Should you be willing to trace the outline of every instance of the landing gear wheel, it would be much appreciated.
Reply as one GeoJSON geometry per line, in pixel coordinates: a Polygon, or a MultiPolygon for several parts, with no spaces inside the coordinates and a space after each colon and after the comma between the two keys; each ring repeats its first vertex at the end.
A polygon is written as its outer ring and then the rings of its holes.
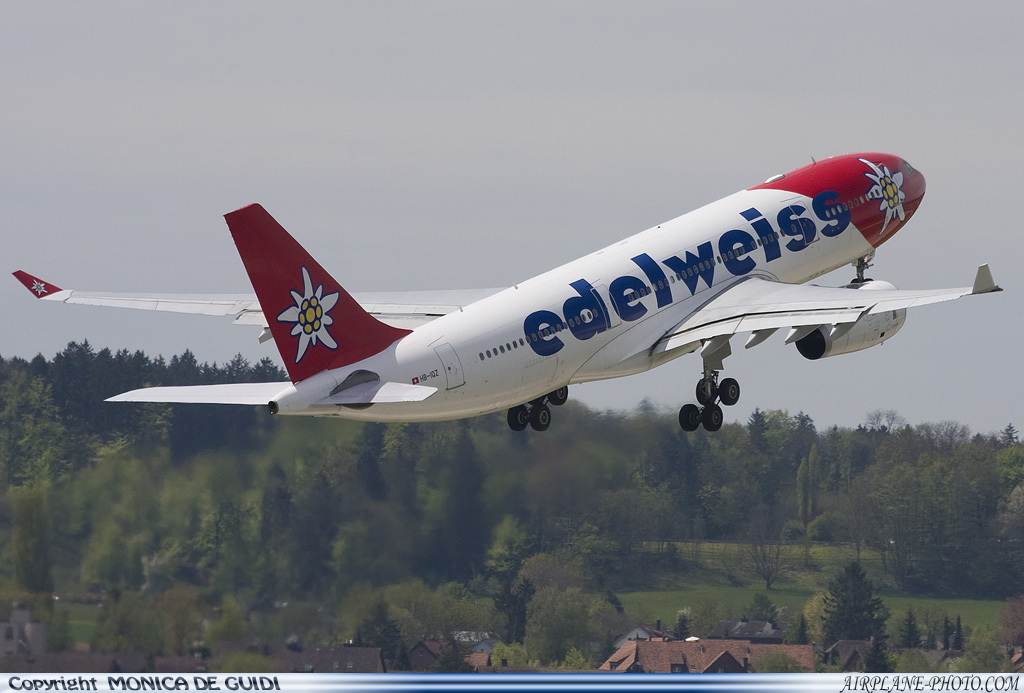
{"type": "Polygon", "coordinates": [[[738,402],[740,395],[740,387],[737,381],[732,378],[726,378],[721,381],[718,386],[718,393],[722,405],[731,406],[738,402]]]}
{"type": "Polygon", "coordinates": [[[509,409],[507,421],[510,428],[514,431],[524,431],[529,424],[531,416],[528,407],[521,405],[509,409]]]}
{"type": "Polygon", "coordinates": [[[712,432],[719,430],[723,423],[724,418],[722,410],[718,405],[712,404],[708,404],[704,409],[701,416],[703,426],[707,431],[712,432]]]}
{"type": "Polygon", "coordinates": [[[691,403],[685,405],[680,409],[678,417],[680,427],[685,431],[689,432],[694,431],[700,426],[702,421],[701,410],[695,405],[691,403]]]}
{"type": "Polygon", "coordinates": [[[547,402],[554,406],[561,406],[568,400],[568,386],[563,386],[547,395],[547,402]]]}
{"type": "Polygon", "coordinates": [[[551,421],[551,414],[549,408],[544,404],[535,405],[530,414],[530,426],[537,431],[544,431],[549,428],[551,421]]]}
{"type": "Polygon", "coordinates": [[[705,377],[698,382],[696,389],[696,396],[697,400],[700,405],[707,405],[713,402],[718,394],[718,388],[713,378],[705,377]]]}

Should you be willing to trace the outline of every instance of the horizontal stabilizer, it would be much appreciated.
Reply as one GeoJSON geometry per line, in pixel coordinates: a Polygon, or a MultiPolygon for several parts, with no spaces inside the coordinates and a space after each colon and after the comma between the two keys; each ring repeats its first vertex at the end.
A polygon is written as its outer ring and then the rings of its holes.
{"type": "Polygon", "coordinates": [[[269,382],[267,383],[244,383],[190,386],[173,386],[144,388],[123,393],[107,399],[108,402],[192,403],[247,405],[266,405],[293,385],[289,382],[269,382]]]}
{"type": "Polygon", "coordinates": [[[317,402],[316,405],[341,405],[413,402],[423,401],[436,392],[438,388],[393,382],[369,381],[355,385],[317,402]]]}

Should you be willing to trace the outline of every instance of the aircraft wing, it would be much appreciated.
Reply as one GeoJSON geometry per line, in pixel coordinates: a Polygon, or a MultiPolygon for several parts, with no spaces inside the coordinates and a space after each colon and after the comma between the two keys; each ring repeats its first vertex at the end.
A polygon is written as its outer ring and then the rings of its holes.
{"type": "Polygon", "coordinates": [[[987,293],[1001,290],[994,282],[988,265],[981,265],[978,270],[973,286],[953,289],[921,290],[872,290],[787,284],[754,277],[743,280],[726,289],[663,335],[653,346],[652,353],[665,352],[684,347],[692,350],[704,342],[704,352],[714,352],[738,332],[752,332],[746,344],[747,349],[759,344],[781,328],[790,328],[786,343],[795,342],[823,325],[834,326],[841,330],[852,328],[863,316],[956,299],[966,295],[987,293]]]}
{"type": "MultiPolygon", "coordinates": [[[[63,289],[22,271],[16,271],[13,275],[39,299],[74,304],[125,308],[216,316],[235,316],[234,324],[268,326],[267,320],[255,295],[147,294],[134,294],[84,291],[63,289]]],[[[428,322],[502,290],[498,289],[481,289],[477,290],[459,290],[382,292],[353,294],[353,298],[369,313],[383,322],[400,327],[412,327],[428,322]]]]}

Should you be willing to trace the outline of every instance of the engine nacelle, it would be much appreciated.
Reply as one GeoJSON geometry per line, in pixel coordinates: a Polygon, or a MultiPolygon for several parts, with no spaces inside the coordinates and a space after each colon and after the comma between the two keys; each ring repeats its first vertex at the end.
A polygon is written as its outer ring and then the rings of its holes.
{"type": "MultiPolygon", "coordinates": [[[[797,349],[804,357],[811,360],[858,351],[879,344],[892,337],[903,326],[906,316],[906,309],[894,310],[863,317],[854,327],[844,332],[841,324],[838,328],[831,326],[820,327],[796,342],[797,349]]],[[[876,280],[869,280],[863,283],[847,285],[847,288],[865,291],[872,290],[891,290],[897,288],[888,282],[876,280]]]]}

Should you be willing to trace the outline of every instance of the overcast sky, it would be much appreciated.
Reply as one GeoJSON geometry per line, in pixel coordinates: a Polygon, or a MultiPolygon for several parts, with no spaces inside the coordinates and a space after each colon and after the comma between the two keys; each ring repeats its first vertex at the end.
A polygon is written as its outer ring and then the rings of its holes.
{"type": "MultiPolygon", "coordinates": [[[[806,412],[821,426],[858,424],[874,409],[895,409],[912,423],[955,419],[982,433],[1024,423],[1018,394],[1022,385],[1021,221],[1024,4],[1018,2],[529,3],[139,2],[42,3],[4,1],[0,17],[0,233],[8,272],[21,268],[65,288],[130,292],[252,292],[221,215],[258,200],[351,291],[492,287],[512,284],[781,172],[833,154],[879,150],[903,156],[926,175],[928,194],[913,221],[880,249],[871,275],[907,289],[970,285],[977,265],[987,261],[1006,292],[911,310],[902,332],[879,348],[815,362],[806,361],[780,336],[726,360],[726,373],[740,380],[744,396],[725,419],[745,421],[754,407],[806,412]]],[[[73,340],[170,356],[190,347],[202,362],[278,355],[271,344],[257,344],[258,328],[234,327],[227,320],[37,303],[13,277],[0,282],[0,356],[52,356],[73,340]]],[[[691,400],[702,363],[689,355],[644,375],[574,387],[570,395],[598,408],[634,408],[645,396],[666,409],[691,400]]],[[[853,277],[846,268],[817,281],[838,286],[853,277]]]]}

